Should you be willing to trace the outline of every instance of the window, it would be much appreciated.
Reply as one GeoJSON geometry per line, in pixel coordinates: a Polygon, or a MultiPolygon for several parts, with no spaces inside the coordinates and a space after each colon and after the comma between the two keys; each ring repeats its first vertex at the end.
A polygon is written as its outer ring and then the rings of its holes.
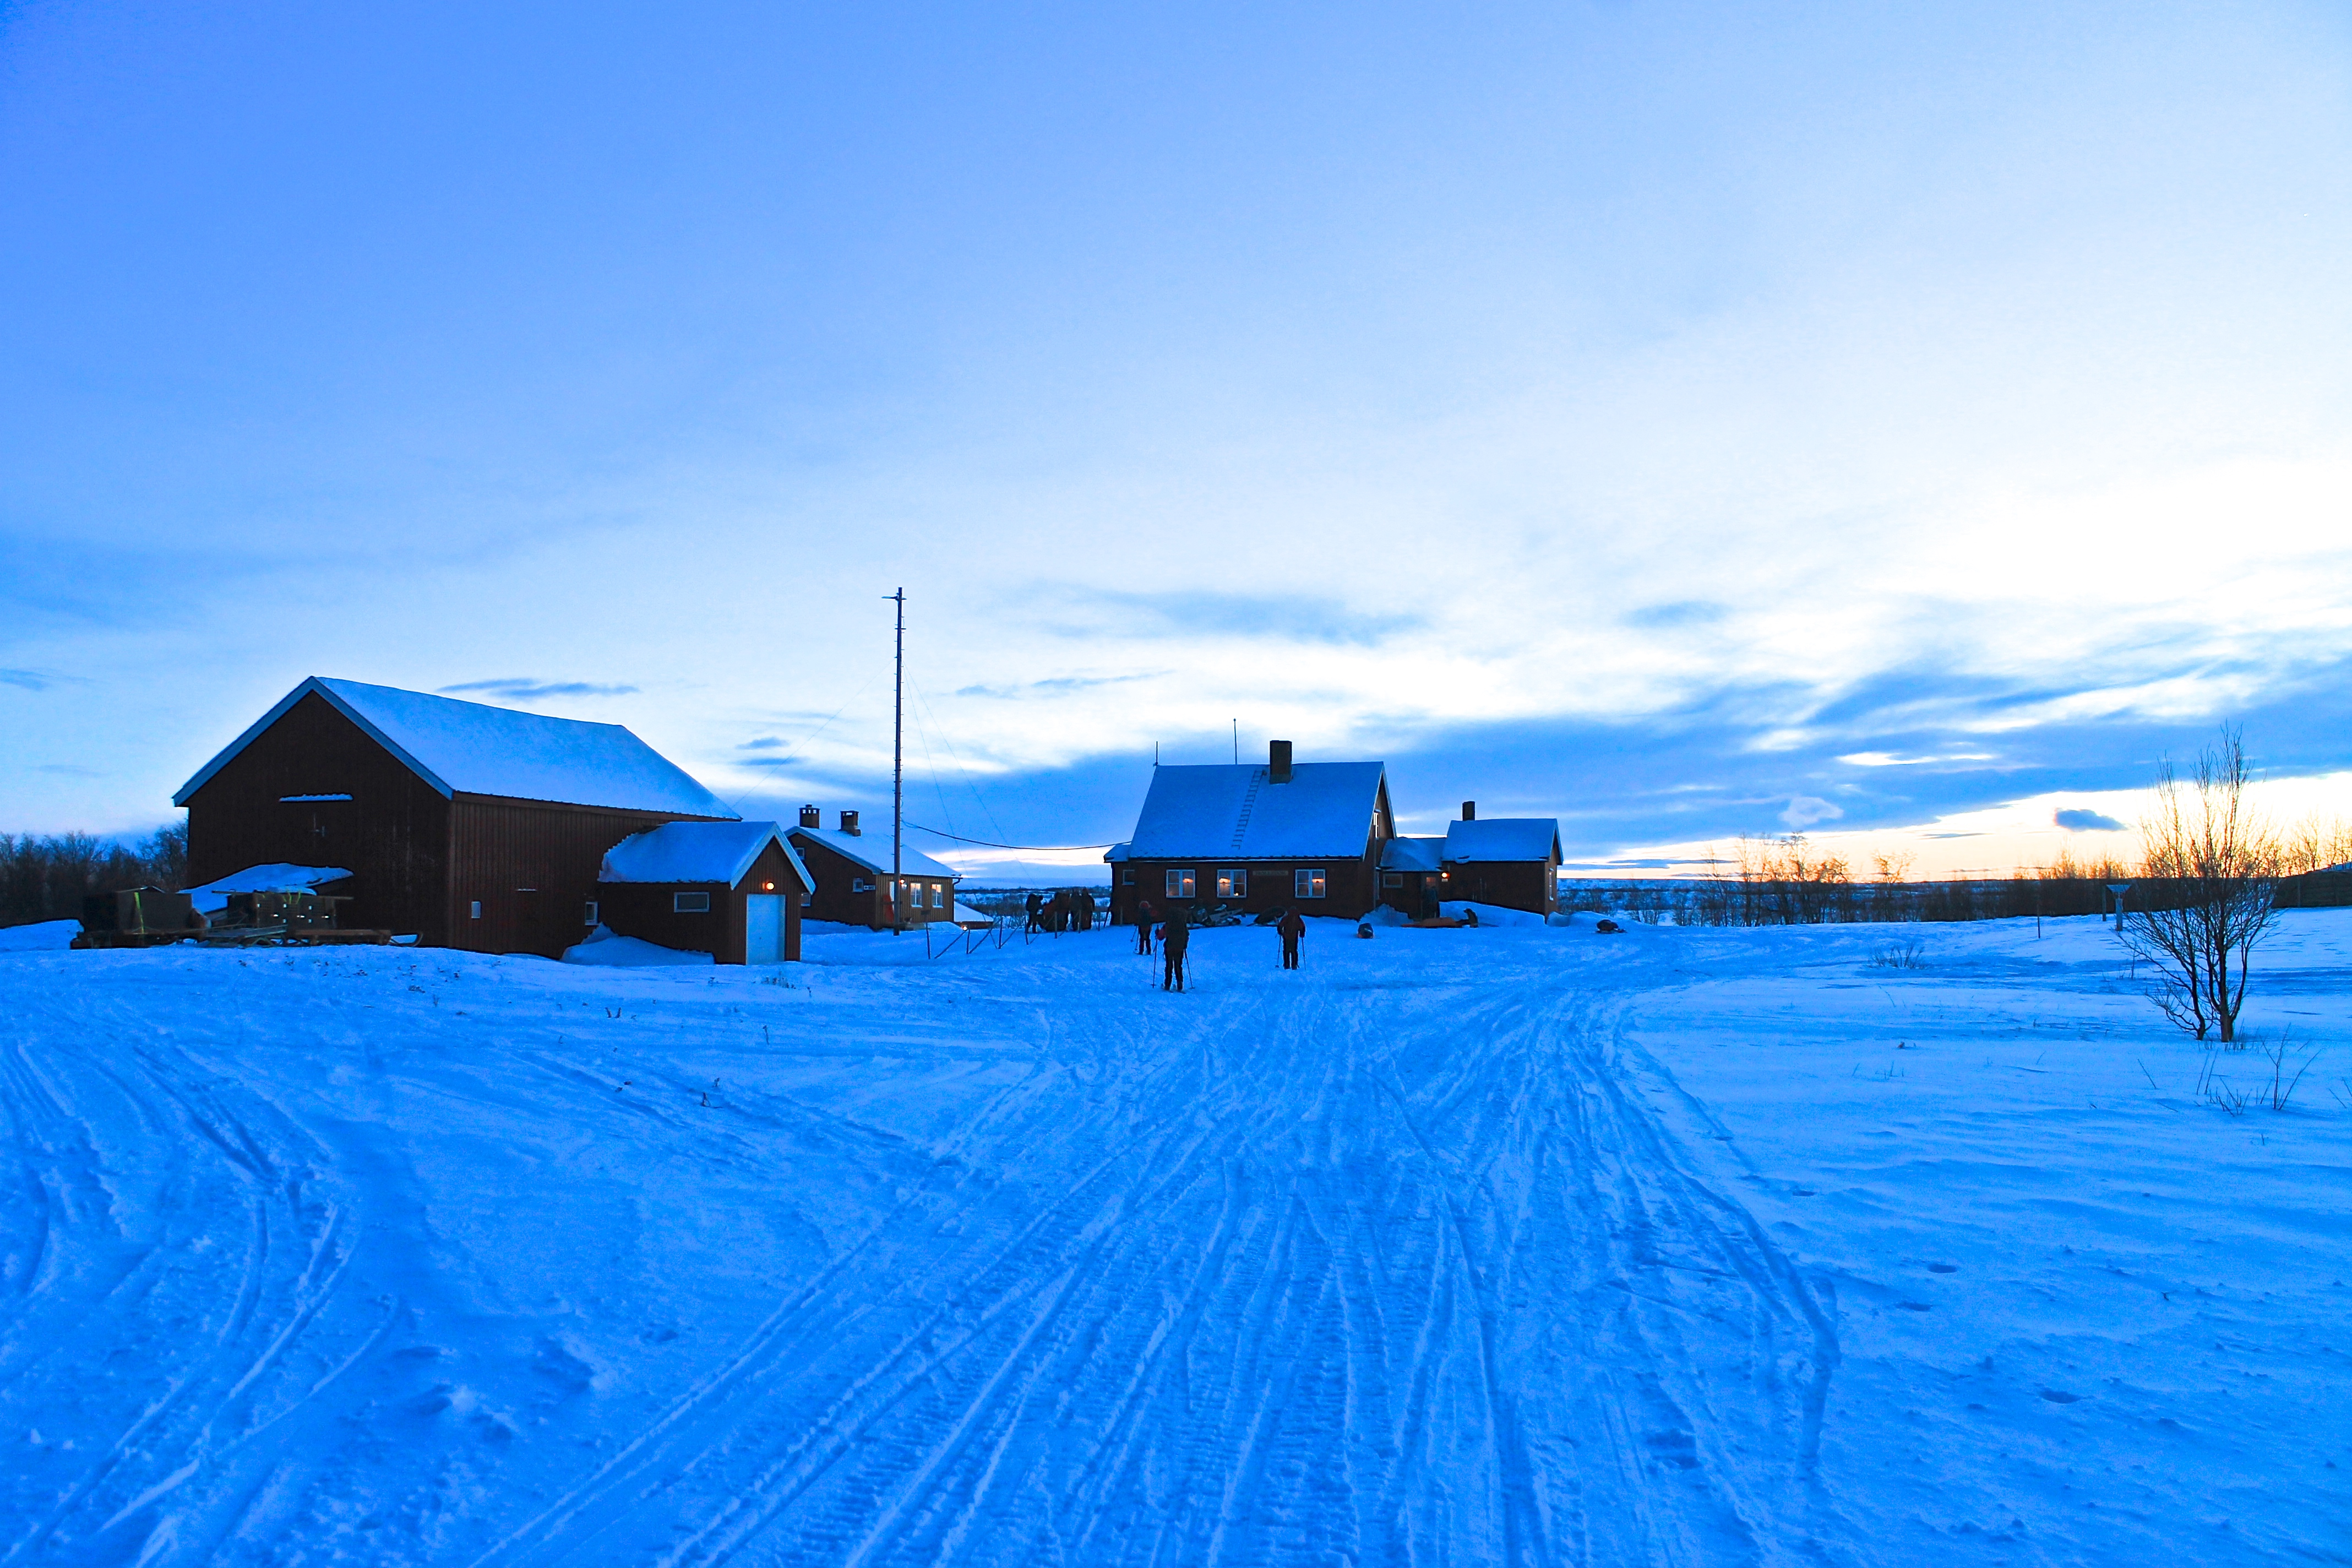
{"type": "Polygon", "coordinates": [[[1246,898],[1247,874],[1246,868],[1220,868],[1216,876],[1217,897],[1222,900],[1246,898]]]}
{"type": "Polygon", "coordinates": [[[853,877],[851,889],[853,893],[868,893],[874,890],[875,885],[871,879],[853,877]]]}
{"type": "Polygon", "coordinates": [[[1166,896],[1170,898],[1192,899],[1195,895],[1195,872],[1191,869],[1171,869],[1166,871],[1166,896]]]}
{"type": "Polygon", "coordinates": [[[1320,899],[1327,896],[1327,868],[1300,868],[1295,871],[1295,896],[1304,899],[1320,899]]]}
{"type": "Polygon", "coordinates": [[[930,887],[930,907],[934,909],[944,909],[944,884],[933,883],[930,887]]]}
{"type": "Polygon", "coordinates": [[[673,894],[673,912],[685,913],[708,913],[710,909],[710,894],[706,891],[693,892],[680,891],[673,894]]]}
{"type": "Polygon", "coordinates": [[[482,904],[480,900],[471,900],[470,905],[470,914],[469,918],[478,920],[482,918],[482,904]]]}
{"type": "Polygon", "coordinates": [[[1123,868],[1120,872],[1119,880],[1121,886],[1131,887],[1135,885],[1135,873],[1131,868],[1123,868]]]}
{"type": "Polygon", "coordinates": [[[589,900],[584,904],[583,925],[592,928],[600,923],[599,905],[596,900],[589,900]]]}
{"type": "Polygon", "coordinates": [[[1382,877],[1382,884],[1384,888],[1401,889],[1403,884],[1402,873],[1393,872],[1383,872],[1382,877]]]}

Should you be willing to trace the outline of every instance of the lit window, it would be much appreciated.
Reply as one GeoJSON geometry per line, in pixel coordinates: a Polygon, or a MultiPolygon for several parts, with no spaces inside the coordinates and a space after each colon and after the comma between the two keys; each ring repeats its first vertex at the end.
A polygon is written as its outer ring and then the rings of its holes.
{"type": "Polygon", "coordinates": [[[1246,868],[1221,868],[1216,875],[1217,896],[1220,900],[1246,898],[1247,874],[1246,868]]]}
{"type": "Polygon", "coordinates": [[[710,909],[710,894],[706,891],[691,892],[681,891],[674,893],[673,912],[685,913],[708,913],[710,909]]]}
{"type": "Polygon", "coordinates": [[[944,885],[935,883],[930,885],[930,907],[937,909],[944,909],[944,885]]]}
{"type": "Polygon", "coordinates": [[[1298,868],[1295,873],[1295,896],[1304,899],[1320,899],[1327,896],[1327,868],[1298,868]]]}
{"type": "Polygon", "coordinates": [[[598,901],[589,900],[584,904],[583,920],[583,926],[593,927],[599,923],[600,918],[598,901]]]}
{"type": "Polygon", "coordinates": [[[1195,872],[1191,869],[1171,869],[1166,871],[1166,896],[1171,898],[1191,899],[1195,897],[1195,872]]]}

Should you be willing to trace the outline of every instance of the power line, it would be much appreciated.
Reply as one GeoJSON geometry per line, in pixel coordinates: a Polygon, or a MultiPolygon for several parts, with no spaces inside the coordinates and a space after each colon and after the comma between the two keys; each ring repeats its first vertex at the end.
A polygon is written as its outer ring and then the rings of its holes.
{"type": "Polygon", "coordinates": [[[909,821],[906,826],[940,837],[971,845],[1019,851],[1044,852],[1069,852],[1109,848],[1114,846],[1108,843],[1079,846],[1018,846],[972,838],[928,827],[909,821]]]}

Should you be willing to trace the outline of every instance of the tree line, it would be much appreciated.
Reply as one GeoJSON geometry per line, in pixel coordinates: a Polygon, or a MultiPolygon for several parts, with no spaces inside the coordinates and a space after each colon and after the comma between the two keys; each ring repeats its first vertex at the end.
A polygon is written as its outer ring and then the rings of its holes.
{"type": "Polygon", "coordinates": [[[86,895],[146,885],[178,890],[185,881],[187,833],[184,823],[172,825],[133,843],[81,833],[49,836],[0,833],[0,927],[80,917],[86,895]]]}

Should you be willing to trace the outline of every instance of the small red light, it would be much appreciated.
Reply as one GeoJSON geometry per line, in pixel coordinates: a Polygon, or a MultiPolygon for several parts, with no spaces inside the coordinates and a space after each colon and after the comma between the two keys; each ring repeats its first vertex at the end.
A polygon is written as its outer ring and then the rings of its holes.
{"type": "Polygon", "coordinates": [[[771,881],[763,883],[763,890],[772,892],[774,888],[774,884],[771,881]]]}

